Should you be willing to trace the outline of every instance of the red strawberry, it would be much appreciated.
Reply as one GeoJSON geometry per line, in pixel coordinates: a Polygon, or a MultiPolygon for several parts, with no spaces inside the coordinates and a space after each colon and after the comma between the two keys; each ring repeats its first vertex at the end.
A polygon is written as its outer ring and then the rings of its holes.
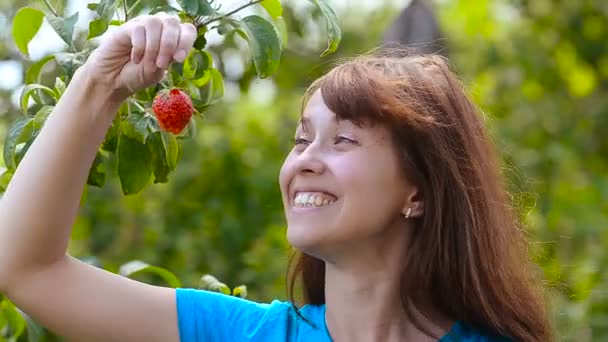
{"type": "Polygon", "coordinates": [[[153,110],[158,120],[161,129],[178,135],[188,124],[193,114],[193,106],[190,97],[180,89],[174,88],[168,91],[160,91],[155,98],[153,102],[153,110]]]}

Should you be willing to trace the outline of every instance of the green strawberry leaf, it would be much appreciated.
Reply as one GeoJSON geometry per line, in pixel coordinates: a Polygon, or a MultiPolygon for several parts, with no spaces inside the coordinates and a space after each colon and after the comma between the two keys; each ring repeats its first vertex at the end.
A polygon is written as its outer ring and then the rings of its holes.
{"type": "Polygon", "coordinates": [[[189,15],[193,17],[198,16],[199,2],[198,0],[178,0],[177,2],[183,10],[184,11],[189,15]]]}
{"type": "Polygon", "coordinates": [[[156,266],[152,266],[144,262],[138,260],[134,260],[120,266],[118,273],[123,276],[128,277],[133,277],[137,275],[146,273],[153,274],[160,276],[170,287],[174,288],[178,288],[182,286],[180,281],[175,274],[163,268],[156,266]]]}
{"type": "Polygon", "coordinates": [[[207,43],[207,41],[205,37],[205,35],[207,31],[208,30],[206,26],[202,26],[198,28],[197,33],[197,38],[194,44],[194,48],[199,50],[203,50],[207,43]]]}
{"type": "Polygon", "coordinates": [[[17,12],[13,20],[13,26],[12,31],[15,42],[20,51],[27,56],[29,55],[28,44],[36,34],[40,28],[42,24],[44,16],[44,13],[36,9],[28,7],[24,7],[17,12]]]}
{"type": "Polygon", "coordinates": [[[55,98],[58,99],[63,95],[64,91],[65,93],[66,86],[65,82],[59,77],[57,77],[55,81],[55,90],[54,88],[55,98]]]}
{"type": "Polygon", "coordinates": [[[27,70],[25,78],[25,83],[28,84],[39,82],[39,76],[42,69],[46,64],[48,62],[51,60],[55,59],[55,55],[50,55],[46,57],[31,65],[29,69],[27,70]]]}
{"type": "Polygon", "coordinates": [[[263,0],[260,4],[267,12],[272,18],[276,18],[282,16],[282,10],[283,12],[282,6],[280,0],[263,0]]]}
{"type": "Polygon", "coordinates": [[[58,17],[51,14],[46,17],[49,23],[57,33],[68,46],[73,46],[73,37],[74,27],[78,19],[79,13],[77,12],[71,16],[67,18],[58,17]]]}
{"type": "Polygon", "coordinates": [[[26,322],[22,315],[19,312],[16,306],[9,301],[4,299],[0,305],[0,312],[5,318],[7,322],[7,325],[4,330],[4,334],[9,340],[16,341],[25,331],[26,326],[26,322]]]}
{"type": "Polygon", "coordinates": [[[106,178],[105,161],[106,157],[102,154],[98,152],[94,161],[90,169],[87,181],[87,185],[95,186],[101,188],[105,183],[106,178]]]}
{"type": "Polygon", "coordinates": [[[118,172],[122,191],[124,195],[129,195],[139,193],[149,183],[152,175],[152,161],[153,157],[148,147],[137,140],[129,137],[124,134],[120,134],[118,140],[118,172]]]}
{"type": "Polygon", "coordinates": [[[11,127],[8,133],[5,141],[3,154],[5,165],[9,170],[14,171],[17,166],[15,152],[17,145],[26,142],[32,136],[34,128],[34,120],[30,117],[19,117],[11,127]]]}
{"type": "Polygon", "coordinates": [[[56,94],[52,89],[46,86],[39,84],[27,84],[23,89],[21,93],[20,100],[21,108],[23,113],[27,113],[27,110],[29,106],[29,99],[33,92],[37,90],[43,90],[56,100],[57,99],[56,94]]]}
{"type": "Polygon", "coordinates": [[[264,78],[268,77],[274,73],[278,67],[281,55],[281,41],[273,25],[262,17],[256,15],[252,15],[242,19],[242,21],[233,21],[237,26],[237,31],[243,38],[247,40],[252,51],[253,58],[257,73],[260,78],[264,78]]]}
{"type": "Polygon", "coordinates": [[[150,148],[153,158],[153,165],[154,183],[164,183],[168,182],[168,176],[177,166],[179,155],[179,151],[181,147],[175,135],[165,132],[156,132],[150,136],[147,144],[150,148]]]}
{"type": "Polygon", "coordinates": [[[69,0],[48,0],[48,3],[51,4],[53,9],[54,9],[58,16],[63,16],[69,0]]]}
{"type": "Polygon", "coordinates": [[[120,1],[118,0],[101,0],[98,5],[94,9],[99,17],[89,23],[89,33],[87,39],[91,39],[105,33],[114,14],[120,1]]]}
{"type": "Polygon", "coordinates": [[[200,87],[199,92],[200,100],[193,100],[193,105],[197,110],[202,111],[204,107],[214,103],[218,100],[223,97],[224,91],[223,82],[223,78],[221,74],[218,70],[214,68],[209,68],[209,78],[207,82],[202,86],[198,85],[197,81],[193,82],[196,86],[200,87]]]}
{"type": "Polygon", "coordinates": [[[138,140],[140,143],[145,144],[148,137],[151,133],[158,132],[160,129],[158,123],[155,118],[148,114],[143,113],[135,111],[132,111],[122,123],[122,133],[132,138],[138,140]]]}
{"type": "MultiPolygon", "coordinates": [[[[6,191],[6,190],[11,179],[14,174],[14,172],[8,169],[4,168],[4,170],[0,176],[0,191],[2,192],[6,191]]],[[[0,322],[0,327],[1,329],[2,325],[0,322]]]]}
{"type": "Polygon", "coordinates": [[[186,59],[183,64],[183,78],[189,80],[197,79],[201,78],[210,67],[212,63],[211,56],[206,52],[194,49],[193,49],[189,55],[186,59]]]}
{"type": "Polygon", "coordinates": [[[128,9],[127,14],[129,18],[132,18],[140,13],[145,7],[145,6],[144,2],[140,0],[136,0],[128,9]]]}
{"type": "Polygon", "coordinates": [[[54,106],[52,106],[46,105],[39,109],[37,113],[34,115],[33,122],[33,128],[38,131],[42,128],[48,117],[54,108],[54,106]]]}
{"type": "Polygon", "coordinates": [[[342,35],[341,29],[339,25],[339,21],[337,16],[330,4],[329,0],[312,0],[315,5],[319,8],[324,18],[326,24],[327,32],[329,36],[327,49],[321,54],[322,57],[326,56],[336,51],[341,41],[342,35]]]}
{"type": "Polygon", "coordinates": [[[88,49],[75,53],[71,53],[61,52],[55,54],[55,59],[58,64],[63,68],[67,75],[69,80],[72,76],[77,68],[81,66],[86,60],[92,51],[92,49],[88,49]]]}
{"type": "Polygon", "coordinates": [[[118,139],[121,129],[121,120],[118,115],[113,121],[111,126],[108,131],[104,140],[101,146],[101,149],[108,152],[115,152],[117,147],[118,139]]]}

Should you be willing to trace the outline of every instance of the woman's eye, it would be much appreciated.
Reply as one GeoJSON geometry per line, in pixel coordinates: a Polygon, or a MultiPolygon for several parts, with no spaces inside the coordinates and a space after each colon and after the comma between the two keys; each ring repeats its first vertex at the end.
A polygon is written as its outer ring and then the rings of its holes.
{"type": "Polygon", "coordinates": [[[303,138],[295,138],[294,141],[294,145],[300,145],[305,144],[305,145],[309,144],[309,141],[303,138]]]}
{"type": "Polygon", "coordinates": [[[336,144],[341,143],[349,143],[353,144],[354,143],[358,143],[354,140],[343,136],[337,136],[335,140],[335,142],[336,144]]]}

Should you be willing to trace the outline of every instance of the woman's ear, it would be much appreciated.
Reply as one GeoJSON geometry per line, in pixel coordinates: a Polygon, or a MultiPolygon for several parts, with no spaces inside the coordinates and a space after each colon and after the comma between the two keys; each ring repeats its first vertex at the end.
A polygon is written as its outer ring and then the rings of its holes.
{"type": "Polygon", "coordinates": [[[411,218],[420,217],[424,214],[424,202],[421,194],[417,187],[412,186],[411,190],[407,196],[405,204],[402,211],[402,215],[407,219],[411,218]]]}

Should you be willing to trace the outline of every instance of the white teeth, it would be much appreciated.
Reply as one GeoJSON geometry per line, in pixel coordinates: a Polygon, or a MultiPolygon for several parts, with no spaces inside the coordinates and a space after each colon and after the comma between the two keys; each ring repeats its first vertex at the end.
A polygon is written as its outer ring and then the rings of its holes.
{"type": "Polygon", "coordinates": [[[317,196],[314,203],[316,205],[314,206],[319,206],[323,203],[323,199],[319,196],[317,196]]]}
{"type": "Polygon", "coordinates": [[[310,206],[319,207],[329,205],[336,201],[332,198],[327,197],[327,195],[320,193],[307,193],[301,192],[303,193],[297,193],[295,198],[294,203],[296,207],[312,207],[310,206]]]}

